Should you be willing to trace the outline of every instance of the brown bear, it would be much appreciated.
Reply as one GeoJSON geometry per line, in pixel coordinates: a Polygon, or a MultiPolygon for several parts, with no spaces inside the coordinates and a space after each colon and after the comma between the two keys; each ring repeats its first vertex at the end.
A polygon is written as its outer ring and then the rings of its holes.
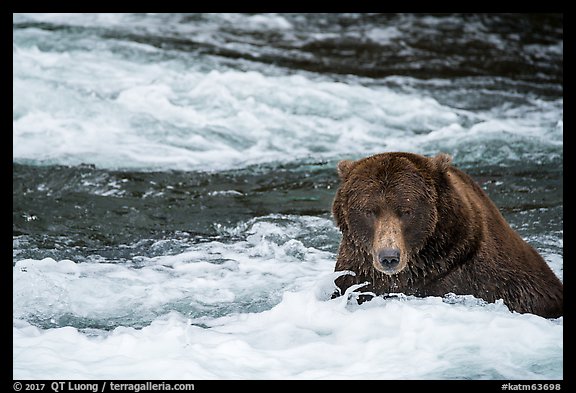
{"type": "Polygon", "coordinates": [[[490,302],[502,299],[510,310],[553,318],[563,315],[563,285],[539,254],[510,227],[495,205],[469,175],[451,165],[451,156],[440,154],[432,158],[410,153],[395,152],[375,155],[355,161],[340,161],[337,168],[341,182],[335,196],[332,208],[335,221],[343,234],[334,271],[352,271],[356,275],[346,274],[334,280],[340,291],[333,296],[339,296],[353,284],[370,283],[359,290],[377,295],[396,293],[418,296],[442,296],[450,292],[463,295],[469,294],[490,302]]]}

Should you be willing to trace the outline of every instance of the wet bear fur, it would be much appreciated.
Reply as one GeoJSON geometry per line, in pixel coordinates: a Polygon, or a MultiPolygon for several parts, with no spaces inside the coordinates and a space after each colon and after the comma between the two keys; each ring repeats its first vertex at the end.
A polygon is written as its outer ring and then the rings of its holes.
{"type": "Polygon", "coordinates": [[[335,280],[339,290],[334,296],[342,295],[351,285],[369,282],[358,291],[382,295],[393,293],[420,296],[442,296],[448,293],[474,296],[490,302],[502,299],[509,309],[521,313],[531,313],[550,318],[560,317],[563,313],[563,285],[540,255],[511,228],[495,205],[471,177],[451,164],[451,158],[444,153],[431,158],[417,154],[396,152],[379,154],[355,161],[347,160],[338,163],[338,172],[341,182],[334,199],[332,208],[334,219],[342,234],[335,271],[352,271],[355,275],[345,274],[335,280]]]}

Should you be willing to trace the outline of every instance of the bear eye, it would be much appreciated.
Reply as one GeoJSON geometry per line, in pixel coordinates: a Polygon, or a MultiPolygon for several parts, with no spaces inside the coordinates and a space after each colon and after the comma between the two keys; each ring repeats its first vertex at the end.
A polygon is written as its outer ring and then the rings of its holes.
{"type": "Polygon", "coordinates": [[[372,220],[376,217],[376,214],[374,210],[363,210],[361,214],[365,219],[372,220]]]}
{"type": "Polygon", "coordinates": [[[350,213],[350,217],[355,220],[366,220],[370,221],[372,220],[376,217],[376,213],[374,210],[358,209],[351,209],[350,213]]]}
{"type": "Polygon", "coordinates": [[[374,218],[378,215],[378,210],[376,209],[369,209],[371,210],[367,210],[365,214],[366,214],[367,217],[374,218]]]}
{"type": "Polygon", "coordinates": [[[400,209],[399,214],[400,217],[407,217],[411,215],[412,214],[412,210],[407,208],[402,208],[404,209],[400,209]]]}
{"type": "Polygon", "coordinates": [[[379,212],[377,208],[366,208],[356,209],[352,208],[350,213],[350,217],[354,217],[354,218],[359,220],[363,220],[370,223],[374,221],[378,215],[379,212]]]}

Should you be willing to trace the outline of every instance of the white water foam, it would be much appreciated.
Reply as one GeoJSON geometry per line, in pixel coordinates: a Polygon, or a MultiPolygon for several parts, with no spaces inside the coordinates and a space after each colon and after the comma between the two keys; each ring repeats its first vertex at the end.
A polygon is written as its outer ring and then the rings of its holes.
{"type": "Polygon", "coordinates": [[[268,76],[256,71],[244,72],[223,69],[205,72],[200,64],[189,66],[175,59],[150,62],[138,57],[126,58],[106,47],[91,51],[80,50],[58,51],[42,50],[23,39],[14,46],[13,149],[14,160],[22,162],[71,164],[90,163],[105,168],[212,170],[236,168],[258,163],[301,160],[309,157],[332,159],[398,150],[434,154],[442,150],[453,154],[458,161],[540,160],[561,155],[562,137],[562,100],[548,101],[536,99],[512,108],[506,103],[486,111],[468,111],[449,107],[430,97],[394,91],[390,88],[335,82],[306,75],[268,76]]]}
{"type": "Polygon", "coordinates": [[[14,377],[41,379],[104,379],[109,378],[132,379],[272,379],[276,378],[305,379],[433,379],[441,378],[477,379],[562,379],[563,326],[562,318],[550,321],[533,315],[511,313],[502,305],[476,305],[446,304],[439,298],[396,300],[377,299],[362,307],[344,304],[344,298],[329,300],[317,298],[313,289],[285,293],[280,303],[268,311],[236,314],[218,318],[189,319],[174,311],[159,317],[142,329],[118,327],[110,332],[82,332],[72,326],[41,330],[21,320],[14,321],[14,377]]]}
{"type": "MultiPolygon", "coordinates": [[[[41,260],[23,259],[15,263],[13,281],[13,315],[17,318],[40,316],[45,320],[71,316],[105,321],[122,319],[122,316],[142,315],[145,319],[152,312],[163,312],[165,308],[186,306],[195,312],[226,310],[238,304],[274,304],[283,290],[292,290],[307,286],[318,276],[333,269],[334,254],[305,244],[305,238],[315,231],[337,233],[330,220],[312,217],[278,216],[274,215],[251,220],[234,228],[220,228],[222,232],[240,234],[244,239],[230,244],[217,241],[203,242],[189,246],[184,253],[155,257],[135,257],[130,264],[119,263],[94,256],[95,263],[78,264],[69,260],[56,261],[50,258],[41,260]]],[[[151,249],[162,247],[164,240],[151,245],[151,249]]]]}
{"type": "Polygon", "coordinates": [[[151,258],[136,257],[131,264],[108,261],[78,263],[68,260],[18,260],[13,269],[13,364],[14,378],[55,379],[274,379],[278,378],[301,379],[428,379],[447,378],[562,379],[563,318],[549,320],[533,315],[512,313],[500,302],[489,304],[470,296],[378,298],[359,306],[345,297],[332,299],[335,254],[311,243],[311,233],[336,231],[331,222],[322,218],[274,215],[251,220],[234,228],[221,228],[221,232],[239,238],[228,243],[212,241],[193,244],[183,252],[151,258]],[[86,328],[69,326],[67,321],[86,322],[86,328]]]}
{"type": "MultiPolygon", "coordinates": [[[[335,254],[312,240],[326,232],[336,238],[335,229],[328,220],[305,217],[267,216],[230,228],[219,228],[227,240],[188,244],[157,257],[134,257],[129,263],[93,255],[93,262],[47,259],[20,259],[14,253],[13,284],[13,373],[15,379],[194,379],[211,378],[372,379],[475,378],[498,379],[561,379],[563,375],[563,318],[552,320],[509,312],[501,303],[487,305],[471,297],[376,299],[360,306],[347,302],[345,297],[330,300],[335,254]]],[[[215,24],[205,23],[198,30],[193,23],[164,23],[164,19],[125,14],[14,14],[14,23],[32,20],[94,29],[16,29],[13,36],[13,161],[37,164],[94,164],[101,168],[212,170],[236,168],[254,164],[308,159],[336,160],[385,151],[403,150],[432,154],[446,150],[460,163],[537,162],[562,158],[563,100],[545,100],[531,95],[515,99],[513,91],[500,92],[493,86],[459,92],[462,97],[489,96],[491,104],[474,110],[441,103],[441,89],[434,95],[414,89],[385,88],[387,80],[398,86],[410,84],[410,78],[392,76],[383,80],[332,77],[274,67],[245,72],[209,56],[190,56],[121,37],[123,33],[191,38],[195,43],[213,44],[220,22],[237,25],[257,33],[280,32],[285,38],[294,33],[292,23],[281,15],[212,15],[215,24]],[[118,38],[102,39],[94,30],[120,27],[118,38]]],[[[383,43],[398,38],[395,28],[376,28],[365,33],[368,40],[383,43]]],[[[562,278],[563,257],[551,251],[542,254],[562,278]]],[[[458,89],[458,80],[433,80],[441,88],[458,89]]],[[[562,50],[562,46],[529,48],[533,53],[562,50]]],[[[113,184],[100,194],[121,196],[113,184]]],[[[430,32],[435,31],[436,19],[429,18],[430,32]]],[[[245,50],[251,43],[230,42],[245,50]]],[[[163,240],[150,246],[163,250],[163,240]]]]}

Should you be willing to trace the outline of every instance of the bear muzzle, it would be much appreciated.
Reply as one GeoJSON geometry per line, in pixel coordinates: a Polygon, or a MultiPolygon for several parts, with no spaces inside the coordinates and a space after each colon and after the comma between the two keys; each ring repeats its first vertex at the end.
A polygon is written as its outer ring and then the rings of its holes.
{"type": "Polygon", "coordinates": [[[391,275],[398,273],[401,269],[400,262],[401,253],[398,248],[386,247],[387,248],[382,248],[375,252],[374,259],[374,267],[378,270],[386,274],[391,275]]]}
{"type": "Polygon", "coordinates": [[[387,211],[383,211],[376,220],[376,222],[371,250],[373,266],[377,271],[390,275],[394,275],[403,270],[407,263],[408,259],[405,246],[403,232],[403,224],[397,215],[387,211]]]}

